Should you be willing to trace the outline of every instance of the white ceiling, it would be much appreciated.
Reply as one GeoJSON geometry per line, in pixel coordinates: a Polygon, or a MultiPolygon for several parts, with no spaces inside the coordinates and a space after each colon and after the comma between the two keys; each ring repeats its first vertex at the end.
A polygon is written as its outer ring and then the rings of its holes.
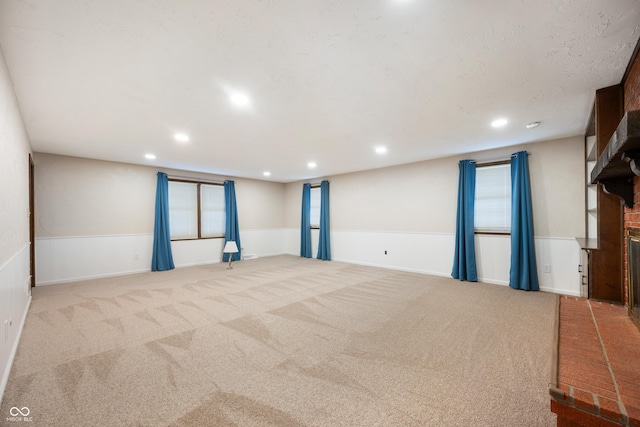
{"type": "Polygon", "coordinates": [[[620,82],[640,34],[640,2],[636,0],[467,0],[214,0],[0,0],[0,40],[34,151],[168,167],[233,176],[288,182],[536,141],[584,134],[596,90],[620,82]],[[233,108],[227,94],[233,90],[245,91],[252,99],[251,108],[233,108]],[[492,129],[489,122],[498,117],[506,117],[510,123],[503,129],[492,129]],[[177,143],[172,137],[177,131],[189,134],[189,143],[177,143]],[[387,155],[374,154],[374,146],[386,145],[387,155]],[[528,131],[524,124],[540,120],[541,126],[528,131]],[[309,160],[318,163],[315,171],[307,168],[309,160]],[[145,160],[145,153],[155,153],[156,160],[145,160]]]}

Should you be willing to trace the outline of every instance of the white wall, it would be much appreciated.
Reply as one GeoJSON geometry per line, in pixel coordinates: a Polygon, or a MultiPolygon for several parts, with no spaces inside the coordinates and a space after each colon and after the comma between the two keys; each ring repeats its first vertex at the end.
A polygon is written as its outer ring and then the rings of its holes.
{"type": "MultiPolygon", "coordinates": [[[[36,153],[34,157],[36,164],[36,274],[38,286],[63,282],[148,271],[151,265],[157,168],[48,154],[36,153]]],[[[284,184],[234,178],[239,216],[241,244],[245,255],[265,256],[284,253],[284,184]]],[[[172,242],[172,250],[176,267],[221,262],[223,239],[200,240],[172,242]]],[[[172,175],[223,181],[226,177],[192,172],[160,169],[172,175]]]]}
{"type": "MultiPolygon", "coordinates": [[[[577,137],[523,145],[506,149],[492,150],[453,157],[330,177],[331,187],[331,235],[332,259],[336,260],[450,277],[453,262],[458,168],[458,161],[465,158],[484,161],[508,158],[512,152],[527,150],[530,154],[529,160],[531,173],[535,240],[539,279],[542,290],[580,296],[580,276],[578,272],[580,249],[574,238],[584,236],[584,186],[583,139],[577,137]]],[[[510,245],[509,236],[476,235],[476,250],[480,281],[501,284],[509,284],[510,245]]],[[[299,254],[299,235],[302,182],[287,184],[286,199],[287,253],[299,254]]],[[[312,246],[315,257],[317,249],[317,236],[312,232],[312,246]]]]}
{"type": "Polygon", "coordinates": [[[1,48],[0,49],[0,201],[0,272],[0,401],[5,388],[30,300],[30,275],[29,266],[30,256],[29,233],[29,199],[28,156],[31,150],[29,141],[25,129],[1,48]]]}

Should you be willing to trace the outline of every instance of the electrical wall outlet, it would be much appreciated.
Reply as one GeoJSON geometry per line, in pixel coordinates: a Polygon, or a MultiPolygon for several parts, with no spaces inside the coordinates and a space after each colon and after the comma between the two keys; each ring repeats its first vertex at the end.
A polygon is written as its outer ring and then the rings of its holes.
{"type": "Polygon", "coordinates": [[[543,272],[546,273],[551,273],[551,265],[547,264],[543,266],[543,272]]]}
{"type": "Polygon", "coordinates": [[[10,328],[12,324],[12,320],[11,319],[7,319],[6,321],[5,319],[5,327],[4,342],[6,343],[8,340],[9,332],[9,328],[10,328]]]}

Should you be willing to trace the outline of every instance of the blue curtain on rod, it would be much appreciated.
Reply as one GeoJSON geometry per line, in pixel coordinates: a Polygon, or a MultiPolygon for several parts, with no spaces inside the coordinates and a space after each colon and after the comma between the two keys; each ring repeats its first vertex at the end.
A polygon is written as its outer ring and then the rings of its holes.
{"type": "Polygon", "coordinates": [[[158,172],[157,177],[157,183],[155,212],[154,235],[151,271],[161,271],[170,270],[175,268],[172,257],[169,218],[168,189],[168,179],[166,173],[158,172]]]}
{"type": "Polygon", "coordinates": [[[310,214],[310,194],[311,188],[310,184],[303,184],[302,201],[301,226],[301,232],[300,255],[301,257],[310,258],[312,257],[311,239],[310,214]]]}
{"type": "Polygon", "coordinates": [[[511,231],[511,256],[510,279],[509,285],[513,288],[523,290],[538,291],[539,287],[535,254],[530,184],[528,162],[528,155],[525,150],[512,155],[511,164],[512,206],[511,231]]]}
{"type": "Polygon", "coordinates": [[[321,197],[320,220],[319,243],[317,259],[326,260],[331,260],[330,239],[330,223],[329,182],[325,180],[321,184],[321,197]]]}
{"type": "MultiPolygon", "coordinates": [[[[232,254],[232,261],[239,261],[241,258],[242,245],[241,247],[239,228],[234,181],[230,180],[224,181],[225,203],[225,212],[226,216],[225,233],[225,245],[227,241],[235,241],[239,252],[232,254]]],[[[223,253],[223,262],[228,261],[230,253],[223,253]]]]}
{"type": "Polygon", "coordinates": [[[451,274],[453,278],[461,280],[473,281],[474,282],[478,280],[476,263],[474,233],[474,213],[475,195],[476,163],[470,160],[461,160],[459,163],[459,178],[456,227],[455,248],[453,269],[451,274]]]}

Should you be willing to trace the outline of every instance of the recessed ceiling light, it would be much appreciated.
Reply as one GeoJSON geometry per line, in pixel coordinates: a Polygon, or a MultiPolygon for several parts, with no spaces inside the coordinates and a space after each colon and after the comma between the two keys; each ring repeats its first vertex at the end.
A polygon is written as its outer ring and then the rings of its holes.
{"type": "Polygon", "coordinates": [[[508,120],[504,118],[500,118],[495,120],[491,123],[491,125],[492,127],[497,128],[504,127],[508,122],[508,120]]]}
{"type": "Polygon", "coordinates": [[[188,135],[181,133],[177,133],[175,134],[174,135],[174,139],[179,142],[188,142],[190,138],[189,137],[188,135]]]}
{"type": "Polygon", "coordinates": [[[271,175],[271,172],[267,171],[266,171],[262,173],[264,174],[263,175],[267,177],[271,175]]]}
{"type": "Polygon", "coordinates": [[[375,148],[375,152],[378,154],[383,154],[387,153],[387,148],[383,146],[379,146],[375,148]]]}
{"type": "Polygon", "coordinates": [[[148,153],[149,154],[145,154],[145,158],[151,160],[156,159],[156,156],[154,154],[148,153]]]}
{"type": "Polygon", "coordinates": [[[540,123],[539,121],[533,121],[535,122],[531,122],[527,124],[526,123],[526,128],[529,129],[537,127],[541,124],[540,123]]]}
{"type": "Polygon", "coordinates": [[[236,107],[245,108],[251,105],[251,99],[246,93],[240,92],[234,92],[229,95],[230,102],[236,107]]]}
{"type": "Polygon", "coordinates": [[[317,167],[315,166],[317,166],[315,162],[310,162],[307,164],[308,168],[312,169],[317,167]]]}

